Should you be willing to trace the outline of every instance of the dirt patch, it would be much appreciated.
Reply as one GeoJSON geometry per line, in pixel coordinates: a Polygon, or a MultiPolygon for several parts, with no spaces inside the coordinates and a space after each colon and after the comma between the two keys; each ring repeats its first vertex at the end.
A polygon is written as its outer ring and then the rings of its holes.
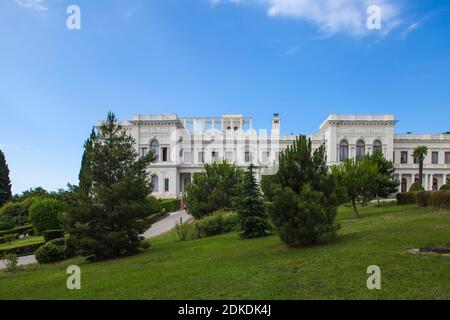
{"type": "Polygon", "coordinates": [[[408,253],[412,253],[414,254],[419,253],[426,254],[435,253],[440,254],[446,256],[450,256],[450,247],[421,247],[423,248],[413,249],[407,250],[408,253]]]}

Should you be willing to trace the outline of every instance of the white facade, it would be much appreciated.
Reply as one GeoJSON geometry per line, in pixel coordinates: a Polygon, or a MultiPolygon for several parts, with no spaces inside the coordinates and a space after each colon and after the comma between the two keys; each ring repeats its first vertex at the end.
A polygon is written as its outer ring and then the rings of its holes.
{"type": "MultiPolygon", "coordinates": [[[[274,114],[271,129],[255,131],[252,119],[236,114],[215,118],[179,118],[174,114],[171,115],[139,115],[120,123],[132,135],[136,142],[136,148],[140,155],[153,150],[157,156],[157,161],[150,166],[149,170],[154,186],[153,194],[159,197],[178,197],[185,190],[185,185],[191,181],[193,173],[201,172],[204,163],[221,160],[226,160],[243,168],[248,167],[252,162],[255,166],[257,178],[274,172],[279,153],[294,141],[296,135],[281,135],[281,120],[278,114],[274,114]]],[[[396,122],[393,115],[330,115],[323,123],[317,133],[311,137],[314,149],[325,143],[327,154],[327,159],[330,166],[338,163],[346,157],[356,157],[373,153],[375,149],[380,149],[388,160],[394,160],[397,177],[401,183],[402,192],[408,190],[410,186],[418,177],[418,164],[415,164],[412,155],[414,148],[423,144],[430,149],[425,161],[423,182],[427,190],[437,189],[442,185],[450,182],[450,135],[401,135],[393,133],[396,122]]]]}

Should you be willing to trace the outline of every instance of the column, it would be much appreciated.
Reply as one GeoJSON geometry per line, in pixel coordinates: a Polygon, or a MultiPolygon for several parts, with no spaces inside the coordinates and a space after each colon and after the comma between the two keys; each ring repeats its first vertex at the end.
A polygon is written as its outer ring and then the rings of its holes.
{"type": "Polygon", "coordinates": [[[429,187],[429,175],[427,174],[425,174],[424,187],[427,192],[429,190],[428,185],[429,187]]]}
{"type": "Polygon", "coordinates": [[[401,174],[399,174],[399,183],[400,181],[399,191],[402,192],[402,181],[403,175],[401,174]]]}

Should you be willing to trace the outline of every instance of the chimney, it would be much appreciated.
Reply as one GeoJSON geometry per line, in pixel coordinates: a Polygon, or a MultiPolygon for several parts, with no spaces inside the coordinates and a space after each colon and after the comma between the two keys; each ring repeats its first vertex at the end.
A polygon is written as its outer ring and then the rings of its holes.
{"type": "Polygon", "coordinates": [[[279,114],[280,113],[275,113],[273,114],[272,123],[272,135],[278,135],[279,137],[280,133],[281,120],[279,114]]]}

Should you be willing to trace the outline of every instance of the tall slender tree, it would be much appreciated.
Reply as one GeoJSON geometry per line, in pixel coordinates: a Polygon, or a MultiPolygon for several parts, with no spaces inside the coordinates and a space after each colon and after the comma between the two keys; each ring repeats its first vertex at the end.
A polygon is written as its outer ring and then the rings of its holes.
{"type": "Polygon", "coordinates": [[[241,184],[239,196],[235,199],[235,207],[239,215],[239,219],[241,228],[241,235],[245,238],[255,238],[267,235],[267,231],[271,230],[268,221],[268,217],[265,212],[265,210],[262,193],[260,187],[257,182],[253,172],[254,168],[253,164],[251,164],[248,170],[245,172],[242,184],[241,184]]]}
{"type": "Polygon", "coordinates": [[[0,207],[12,198],[11,187],[11,183],[9,175],[9,169],[7,164],[6,161],[4,153],[0,150],[0,207]]]}
{"type": "Polygon", "coordinates": [[[428,153],[428,147],[424,146],[419,146],[415,148],[412,155],[415,160],[419,163],[419,183],[422,188],[423,186],[423,168],[424,160],[428,153]]]}
{"type": "Polygon", "coordinates": [[[79,174],[79,185],[80,189],[87,194],[89,193],[92,187],[93,183],[92,170],[93,172],[92,164],[92,160],[93,144],[96,138],[96,134],[94,128],[92,128],[91,134],[84,144],[84,152],[82,158],[81,166],[79,174]]]}

